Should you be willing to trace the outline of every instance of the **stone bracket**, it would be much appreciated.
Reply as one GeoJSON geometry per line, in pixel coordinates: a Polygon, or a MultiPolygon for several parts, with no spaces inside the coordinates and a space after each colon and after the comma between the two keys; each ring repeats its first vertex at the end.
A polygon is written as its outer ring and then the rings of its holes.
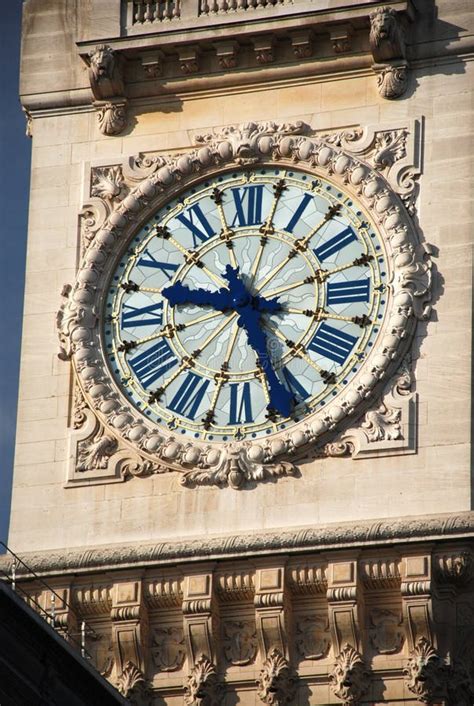
{"type": "Polygon", "coordinates": [[[262,658],[266,658],[272,649],[276,649],[284,657],[288,657],[288,632],[291,619],[286,583],[286,574],[285,565],[268,562],[267,564],[256,569],[255,582],[255,595],[254,599],[257,633],[259,647],[262,658]]]}

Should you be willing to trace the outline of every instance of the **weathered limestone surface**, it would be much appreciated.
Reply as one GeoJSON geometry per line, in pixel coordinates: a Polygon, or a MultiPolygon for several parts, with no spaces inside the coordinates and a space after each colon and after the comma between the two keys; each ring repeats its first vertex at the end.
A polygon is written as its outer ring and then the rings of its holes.
{"type": "MultiPolygon", "coordinates": [[[[32,173],[18,427],[9,545],[21,555],[111,545],[207,539],[213,535],[241,535],[352,522],[356,524],[444,513],[458,516],[473,509],[472,430],[472,263],[474,123],[474,8],[467,0],[416,0],[408,11],[406,2],[387,3],[406,15],[408,82],[405,93],[393,101],[380,96],[369,40],[368,13],[382,3],[350,3],[350,30],[339,39],[352,49],[337,54],[330,26],[342,22],[335,3],[313,2],[300,22],[303,29],[319,11],[325,18],[315,37],[297,36],[283,5],[261,11],[259,17],[279,11],[288,33],[274,31],[274,61],[262,65],[256,57],[253,20],[242,21],[243,39],[237,51],[215,47],[208,36],[197,55],[197,71],[181,51],[187,40],[207,30],[205,17],[183,33],[170,20],[164,29],[132,31],[137,50],[131,52],[120,15],[120,1],[29,0],[25,3],[21,79],[22,101],[32,117],[32,173]],[[416,120],[421,171],[415,217],[434,258],[432,317],[419,323],[410,362],[417,399],[416,443],[409,453],[388,455],[382,451],[369,457],[323,457],[299,465],[300,477],[287,477],[246,490],[210,487],[184,488],[176,472],[111,483],[68,484],[74,389],[70,363],[57,358],[56,317],[64,284],[74,281],[85,225],[84,205],[90,204],[91,168],[118,164],[137,154],[169,154],[189,150],[196,136],[248,121],[296,122],[300,119],[318,134],[368,126],[413,126],[416,120]],[[92,96],[86,59],[92,47],[109,42],[125,54],[124,82],[126,109],[126,125],[113,135],[101,133],[97,117],[102,106],[92,96]],[[311,47],[302,61],[295,60],[295,41],[311,47]],[[236,67],[223,70],[219,57],[229,52],[236,67]]],[[[424,649],[446,683],[451,637],[439,626],[456,622],[472,640],[473,598],[470,544],[448,546],[458,568],[433,569],[444,543],[431,541],[412,559],[409,547],[395,542],[392,553],[359,556],[359,550],[345,547],[346,557],[314,555],[311,578],[299,589],[295,555],[273,567],[276,588],[259,590],[257,557],[244,561],[250,585],[236,585],[239,566],[229,565],[230,598],[222,586],[227,584],[214,564],[189,580],[190,566],[165,580],[176,589],[158,589],[162,574],[125,572],[121,582],[89,576],[84,567],[78,580],[55,579],[74,594],[79,613],[89,615],[107,638],[96,649],[96,661],[116,683],[124,683],[127,660],[132,662],[155,688],[166,687],[166,704],[183,704],[183,679],[191,695],[199,656],[206,655],[215,694],[224,675],[228,684],[225,704],[256,705],[255,680],[264,694],[265,659],[284,659],[299,670],[298,703],[356,703],[343,693],[337,666],[344,656],[358,664],[363,696],[370,703],[419,703],[416,678],[409,670],[424,649]],[[247,653],[236,647],[235,634],[245,634],[247,653]],[[194,606],[190,581],[201,586],[194,606]],[[458,569],[470,577],[455,583],[458,569]],[[395,566],[385,577],[382,562],[395,566]],[[342,562],[341,581],[333,567],[342,562]],[[106,598],[90,598],[97,589],[106,598]],[[346,644],[360,655],[344,652],[346,644]],[[218,681],[211,674],[217,664],[218,681]]],[[[214,39],[229,41],[224,23],[217,28],[218,14],[209,20],[214,39]]],[[[278,23],[259,19],[258,32],[270,35],[278,23]]],[[[286,695],[292,695],[291,673],[284,671],[286,695]]]]}

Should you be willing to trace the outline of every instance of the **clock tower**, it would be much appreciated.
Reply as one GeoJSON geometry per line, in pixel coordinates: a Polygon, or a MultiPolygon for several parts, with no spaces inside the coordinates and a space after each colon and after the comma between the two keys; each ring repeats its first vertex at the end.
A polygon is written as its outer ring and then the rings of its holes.
{"type": "MultiPolygon", "coordinates": [[[[474,702],[474,534],[471,408],[472,324],[471,191],[474,10],[467,1],[321,2],[317,0],[89,0],[28,0],[24,3],[21,96],[33,141],[29,236],[17,446],[9,546],[65,599],[57,609],[64,629],[85,618],[95,631],[86,648],[95,667],[134,704],[152,706],[418,704],[469,706],[474,702]]],[[[44,605],[48,591],[24,574],[21,586],[44,605]]]]}

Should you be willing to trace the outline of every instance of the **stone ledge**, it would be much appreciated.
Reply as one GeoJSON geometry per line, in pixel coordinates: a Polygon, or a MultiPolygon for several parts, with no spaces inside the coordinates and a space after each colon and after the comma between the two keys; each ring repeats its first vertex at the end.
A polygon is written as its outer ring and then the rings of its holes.
{"type": "MultiPolygon", "coordinates": [[[[468,511],[452,514],[412,516],[399,519],[378,519],[370,521],[350,522],[292,529],[277,529],[269,531],[255,531],[251,536],[225,535],[171,540],[145,544],[135,543],[71,549],[56,549],[22,554],[21,557],[30,568],[41,576],[48,576],[121,570],[138,566],[142,568],[187,562],[208,561],[212,559],[235,559],[257,554],[262,555],[345,549],[356,547],[362,548],[404,543],[445,541],[455,539],[474,538],[474,511],[468,511]]],[[[4,556],[0,558],[0,572],[9,573],[11,562],[10,557],[4,556]]]]}

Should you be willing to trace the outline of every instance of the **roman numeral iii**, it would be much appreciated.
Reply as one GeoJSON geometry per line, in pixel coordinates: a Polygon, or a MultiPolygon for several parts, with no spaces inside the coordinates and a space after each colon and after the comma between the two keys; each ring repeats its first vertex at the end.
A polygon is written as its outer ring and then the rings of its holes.
{"type": "Polygon", "coordinates": [[[312,340],[308,346],[308,350],[315,352],[341,365],[345,362],[352,350],[358,339],[324,322],[320,326],[312,340]]]}
{"type": "Polygon", "coordinates": [[[327,286],[327,304],[330,305],[340,304],[356,302],[368,302],[370,294],[370,280],[368,279],[339,282],[330,282],[327,286]]]}

